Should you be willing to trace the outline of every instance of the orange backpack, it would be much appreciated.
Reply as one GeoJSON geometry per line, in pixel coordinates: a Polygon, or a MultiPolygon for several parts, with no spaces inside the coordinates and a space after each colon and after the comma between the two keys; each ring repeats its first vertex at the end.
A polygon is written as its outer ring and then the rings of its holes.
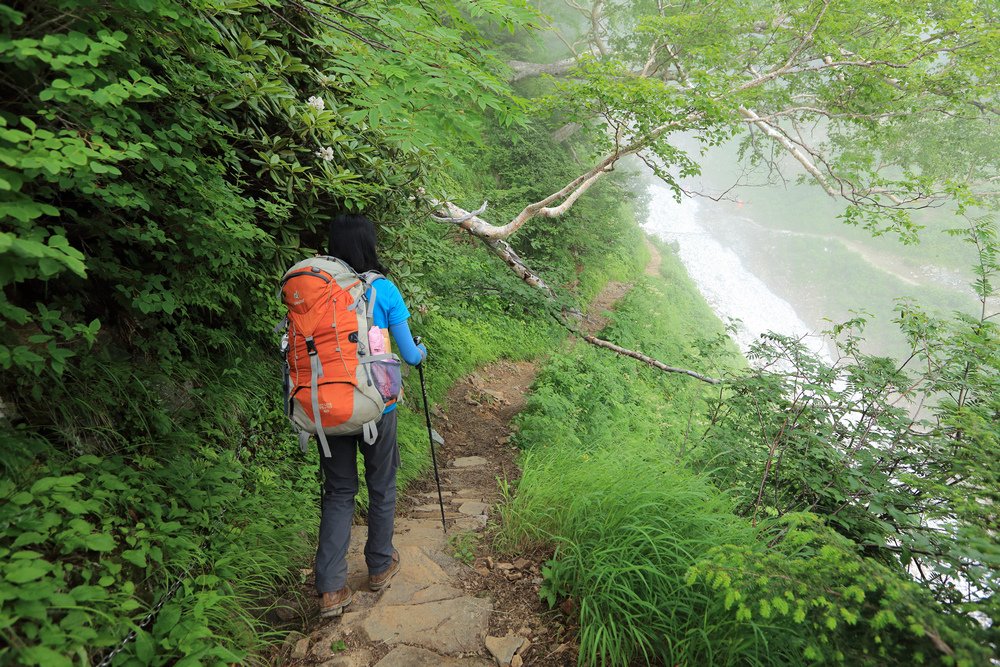
{"type": "Polygon", "coordinates": [[[392,354],[372,354],[368,331],[372,329],[376,293],[372,283],[382,275],[373,272],[358,274],[344,261],[324,255],[298,262],[286,272],[281,281],[281,295],[287,310],[287,330],[282,340],[282,350],[285,355],[285,412],[300,432],[300,444],[305,451],[309,437],[314,434],[318,436],[324,455],[330,457],[327,435],[363,434],[366,443],[373,444],[377,435],[377,424],[386,406],[395,402],[401,388],[399,358],[392,354]]]}

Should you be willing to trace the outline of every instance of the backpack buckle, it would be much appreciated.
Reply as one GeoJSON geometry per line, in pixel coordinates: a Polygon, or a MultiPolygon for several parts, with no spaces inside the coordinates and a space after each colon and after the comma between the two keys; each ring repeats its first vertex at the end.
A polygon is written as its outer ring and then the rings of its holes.
{"type": "Polygon", "coordinates": [[[307,349],[309,356],[317,356],[317,350],[314,341],[312,337],[307,337],[305,340],[307,349]]]}

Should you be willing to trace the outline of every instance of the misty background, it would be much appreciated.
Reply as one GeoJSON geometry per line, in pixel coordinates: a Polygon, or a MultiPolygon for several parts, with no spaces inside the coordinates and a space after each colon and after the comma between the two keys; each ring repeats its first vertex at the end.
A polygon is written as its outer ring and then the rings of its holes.
{"type": "MultiPolygon", "coordinates": [[[[821,335],[834,324],[862,314],[868,320],[863,351],[898,358],[908,353],[907,343],[893,320],[899,299],[910,299],[929,311],[978,313],[981,306],[970,285],[976,258],[975,248],[945,232],[965,225],[966,220],[947,207],[918,210],[914,219],[922,226],[917,243],[906,244],[894,235],[874,236],[867,230],[846,224],[838,218],[846,204],[831,199],[818,186],[800,182],[793,165],[784,170],[785,181],[765,167],[749,169],[739,159],[737,141],[707,150],[701,158],[702,175],[679,182],[690,193],[677,202],[672,190],[650,173],[648,177],[649,209],[645,230],[674,245],[690,274],[721,320],[737,319],[735,337],[743,351],[762,333],[769,330],[788,335],[807,335],[810,348],[829,360],[836,353],[829,339],[821,335]]],[[[700,149],[694,138],[674,136],[671,141],[696,157],[700,149]]]]}

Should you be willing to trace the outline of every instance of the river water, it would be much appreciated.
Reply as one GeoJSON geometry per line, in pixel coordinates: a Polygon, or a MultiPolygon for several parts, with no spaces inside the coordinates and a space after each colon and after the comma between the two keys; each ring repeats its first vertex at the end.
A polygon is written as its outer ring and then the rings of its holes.
{"type": "Polygon", "coordinates": [[[831,357],[827,342],[801,318],[792,304],[780,296],[748,268],[738,252],[711,233],[703,218],[705,211],[702,201],[690,198],[676,201],[671,190],[661,182],[651,182],[649,216],[643,229],[664,241],[676,245],[680,259],[701,293],[720,319],[736,326],[733,336],[743,353],[764,333],[769,331],[802,338],[813,352],[829,362],[831,357]]]}
{"type": "Polygon", "coordinates": [[[834,324],[861,314],[867,321],[863,351],[901,359],[909,355],[905,340],[893,320],[900,299],[909,299],[936,314],[948,314],[954,311],[977,312],[979,305],[967,285],[970,275],[959,267],[972,265],[974,258],[960,253],[964,244],[941,231],[955,222],[939,215],[917,245],[904,245],[890,238],[872,238],[866,231],[847,227],[837,219],[838,205],[820,192],[801,186],[733,190],[725,200],[685,197],[676,202],[671,189],[657,179],[649,179],[649,214],[644,226],[646,231],[677,247],[679,257],[706,300],[723,321],[739,320],[734,337],[743,351],[765,331],[803,338],[812,351],[829,363],[835,352],[833,342],[821,334],[834,324]]]}

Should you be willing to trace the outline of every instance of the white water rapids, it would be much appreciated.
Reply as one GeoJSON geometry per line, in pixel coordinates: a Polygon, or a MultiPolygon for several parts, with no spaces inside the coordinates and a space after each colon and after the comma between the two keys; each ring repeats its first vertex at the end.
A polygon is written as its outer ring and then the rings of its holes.
{"type": "Polygon", "coordinates": [[[799,316],[791,304],[776,294],[759,278],[746,268],[737,253],[717,240],[699,218],[703,210],[698,200],[685,197],[679,204],[673,197],[672,191],[661,182],[655,181],[649,185],[651,198],[649,216],[643,229],[664,241],[677,244],[680,258],[687,272],[718,317],[724,321],[737,320],[733,337],[743,353],[764,333],[770,331],[793,337],[802,337],[810,350],[827,363],[832,363],[826,343],[799,316]]]}

